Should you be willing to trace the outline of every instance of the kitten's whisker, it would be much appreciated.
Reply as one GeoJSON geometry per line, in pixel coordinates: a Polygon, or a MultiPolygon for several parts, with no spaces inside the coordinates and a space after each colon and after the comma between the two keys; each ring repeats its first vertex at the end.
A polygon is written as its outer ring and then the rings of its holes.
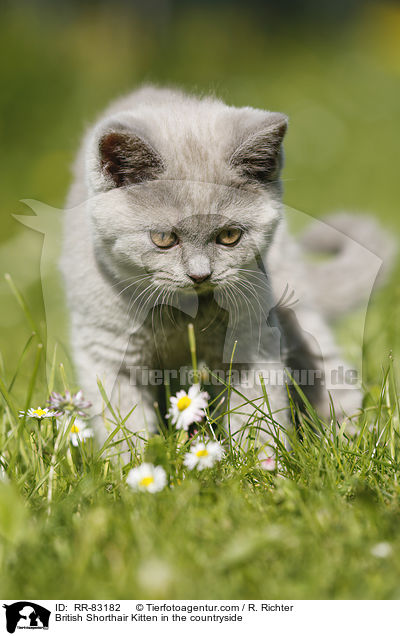
{"type": "MultiPolygon", "coordinates": [[[[226,295],[226,290],[221,286],[218,291],[220,292],[222,296],[222,300],[223,304],[227,305],[229,304],[226,295]]],[[[229,315],[228,317],[228,325],[229,323],[229,315]]],[[[218,301],[217,304],[219,305],[218,301]]],[[[227,312],[227,309],[226,310],[227,312]]]]}
{"type": "Polygon", "coordinates": [[[252,288],[252,283],[239,280],[240,281],[236,281],[237,285],[241,285],[244,289],[250,293],[257,302],[258,305],[261,313],[263,314],[265,320],[267,320],[267,316],[265,314],[264,309],[257,295],[253,289],[252,288]]]}
{"type": "Polygon", "coordinates": [[[249,302],[247,297],[239,287],[236,280],[234,283],[235,288],[235,292],[238,293],[243,300],[249,316],[249,321],[251,337],[252,337],[253,330],[252,319],[251,315],[249,302]]]}
{"type": "Polygon", "coordinates": [[[274,309],[278,310],[278,309],[282,308],[291,309],[298,304],[299,300],[298,298],[294,298],[294,300],[292,300],[295,295],[295,290],[291,291],[287,297],[289,286],[290,285],[286,284],[285,288],[279,299],[275,305],[274,309]]]}
{"type": "MultiPolygon", "coordinates": [[[[133,322],[136,322],[137,317],[139,312],[145,309],[147,303],[150,302],[155,293],[158,289],[157,285],[146,299],[146,297],[141,301],[139,303],[136,309],[135,313],[133,317],[133,322]]],[[[134,303],[138,301],[155,283],[151,282],[136,298],[133,293],[128,308],[128,314],[129,314],[134,303]]]]}
{"type": "Polygon", "coordinates": [[[262,322],[262,315],[264,318],[265,322],[267,322],[267,317],[265,314],[264,309],[260,301],[258,296],[255,292],[253,288],[254,284],[249,281],[238,280],[240,281],[236,281],[238,286],[237,288],[238,290],[240,285],[246,292],[250,293],[257,302],[258,306],[258,314],[256,313],[256,309],[251,302],[251,306],[256,317],[258,324],[258,349],[260,349],[261,342],[262,322]]]}
{"type": "Polygon", "coordinates": [[[166,336],[165,332],[163,319],[164,313],[164,309],[166,297],[168,293],[168,290],[164,288],[162,294],[159,306],[160,324],[161,329],[164,340],[166,340],[166,336]]]}
{"type": "Polygon", "coordinates": [[[261,277],[264,280],[269,280],[268,274],[262,269],[261,270],[260,266],[256,266],[256,268],[252,267],[248,268],[236,268],[236,271],[240,271],[252,274],[257,277],[261,277]]]}
{"type": "Polygon", "coordinates": [[[254,288],[256,288],[262,291],[266,295],[271,291],[270,287],[260,285],[250,280],[249,281],[247,277],[242,277],[239,273],[239,276],[237,280],[250,285],[254,288]]]}
{"type": "Polygon", "coordinates": [[[178,325],[175,319],[172,303],[174,302],[174,298],[176,291],[177,290],[171,289],[168,296],[167,301],[168,305],[167,306],[167,313],[169,316],[172,323],[175,328],[178,328],[178,325]]]}
{"type": "Polygon", "coordinates": [[[220,312],[220,308],[218,306],[218,310],[214,312],[214,314],[211,320],[206,326],[201,329],[201,332],[204,332],[212,326],[219,316],[220,312]]]}
{"type": "Polygon", "coordinates": [[[157,293],[159,289],[160,285],[156,285],[154,289],[148,297],[143,302],[141,311],[146,311],[146,317],[150,310],[150,305],[151,307],[151,315],[153,321],[153,314],[155,306],[154,301],[154,297],[157,293]],[[148,309],[147,307],[148,304],[148,309]]]}
{"type": "MultiPolygon", "coordinates": [[[[155,309],[157,312],[156,308],[158,308],[158,301],[161,296],[160,307],[161,309],[162,305],[162,301],[163,295],[165,293],[165,289],[159,285],[158,288],[159,290],[161,288],[153,304],[152,312],[151,316],[151,320],[153,336],[156,346],[157,349],[158,347],[156,333],[154,327],[155,309]]],[[[161,310],[160,312],[160,324],[161,322],[161,310]]]]}
{"type": "Polygon", "coordinates": [[[235,329],[238,322],[239,316],[239,307],[236,298],[232,292],[233,290],[233,285],[232,281],[229,281],[229,282],[225,287],[227,293],[228,303],[228,307],[229,305],[233,306],[233,322],[232,329],[235,329]],[[233,302],[229,303],[229,301],[230,300],[233,302]]]}
{"type": "MultiPolygon", "coordinates": [[[[132,293],[129,305],[128,306],[128,313],[130,312],[131,308],[133,308],[135,302],[139,301],[139,300],[143,294],[149,290],[153,285],[153,282],[150,282],[150,283],[136,298],[134,293],[132,293]]],[[[139,303],[139,307],[140,305],[142,303],[139,303]]]]}
{"type": "Polygon", "coordinates": [[[150,275],[146,275],[140,279],[132,282],[122,289],[117,295],[118,296],[122,295],[124,292],[134,285],[136,285],[143,281],[144,280],[148,280],[146,279],[150,278],[150,275]]]}
{"type": "Polygon", "coordinates": [[[241,272],[245,272],[246,274],[251,275],[257,279],[258,279],[258,282],[263,284],[268,290],[271,290],[272,288],[271,284],[267,275],[261,271],[257,271],[257,272],[253,270],[242,268],[237,268],[237,271],[241,272]]]}
{"type": "Polygon", "coordinates": [[[133,281],[139,278],[151,277],[150,276],[152,275],[148,274],[142,274],[133,277],[131,276],[125,279],[119,280],[118,280],[110,286],[111,289],[128,281],[133,281]]]}
{"type": "Polygon", "coordinates": [[[251,273],[258,276],[263,276],[261,277],[267,278],[266,274],[263,271],[262,272],[258,266],[256,269],[252,268],[236,268],[236,271],[241,271],[251,273]]]}
{"type": "Polygon", "coordinates": [[[169,288],[166,293],[164,304],[165,306],[165,312],[167,317],[171,322],[172,323],[173,322],[171,317],[170,310],[170,300],[172,292],[171,288],[170,290],[169,288]]]}
{"type": "Polygon", "coordinates": [[[240,295],[239,296],[242,298],[248,314],[249,320],[250,336],[252,340],[253,334],[253,323],[252,316],[250,310],[250,308],[247,297],[245,295],[236,284],[235,286],[235,293],[240,295]]]}

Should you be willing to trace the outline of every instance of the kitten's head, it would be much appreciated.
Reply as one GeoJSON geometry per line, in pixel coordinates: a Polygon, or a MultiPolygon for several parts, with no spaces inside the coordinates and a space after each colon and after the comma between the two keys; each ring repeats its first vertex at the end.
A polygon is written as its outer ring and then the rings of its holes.
{"type": "Polygon", "coordinates": [[[142,275],[159,289],[208,291],[214,287],[227,285],[241,275],[268,247],[280,218],[280,186],[279,175],[282,163],[281,145],[287,126],[287,117],[282,114],[248,108],[232,108],[212,99],[198,100],[180,97],[175,104],[148,106],[111,116],[97,126],[88,139],[87,162],[88,187],[93,195],[90,204],[96,257],[103,271],[117,281],[139,280],[142,275]]]}

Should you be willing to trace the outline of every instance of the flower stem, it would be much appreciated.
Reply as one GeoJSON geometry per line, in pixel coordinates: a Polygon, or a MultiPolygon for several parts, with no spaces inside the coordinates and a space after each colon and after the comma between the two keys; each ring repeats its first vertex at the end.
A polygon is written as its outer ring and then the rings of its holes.
{"type": "Polygon", "coordinates": [[[189,344],[191,356],[193,372],[193,383],[196,384],[199,382],[199,377],[197,363],[196,347],[196,343],[194,330],[194,326],[191,322],[188,326],[188,332],[189,344]]]}

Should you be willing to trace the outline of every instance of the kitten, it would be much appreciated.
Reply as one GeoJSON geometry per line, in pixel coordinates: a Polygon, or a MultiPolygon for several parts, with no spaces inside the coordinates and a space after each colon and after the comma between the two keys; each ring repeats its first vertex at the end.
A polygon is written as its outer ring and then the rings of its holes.
{"type": "MultiPolygon", "coordinates": [[[[284,368],[313,372],[299,381],[308,398],[323,416],[329,417],[330,401],[325,380],[334,368],[345,367],[320,308],[301,250],[287,233],[281,202],[282,141],[288,124],[286,115],[250,108],[233,108],[212,97],[198,98],[176,91],[146,87],[114,103],[87,134],[77,160],[74,181],[67,203],[62,267],[71,314],[72,345],[80,385],[101,414],[102,402],[96,383],[97,376],[103,382],[111,400],[124,416],[137,404],[128,422],[130,429],[145,436],[156,431],[155,400],[162,404],[163,388],[160,372],[155,371],[152,383],[137,370],[179,370],[191,363],[187,339],[187,323],[194,323],[198,355],[212,372],[227,373],[233,355],[230,428],[239,436],[247,421],[256,421],[258,411],[250,401],[262,408],[259,373],[264,374],[270,409],[283,429],[289,427],[287,388],[282,380],[284,368]]],[[[331,390],[338,419],[356,411],[362,401],[360,391],[351,387],[331,390]]],[[[262,423],[261,441],[271,442],[267,422],[262,423]]],[[[96,419],[100,437],[105,436],[101,415],[96,419]]]]}

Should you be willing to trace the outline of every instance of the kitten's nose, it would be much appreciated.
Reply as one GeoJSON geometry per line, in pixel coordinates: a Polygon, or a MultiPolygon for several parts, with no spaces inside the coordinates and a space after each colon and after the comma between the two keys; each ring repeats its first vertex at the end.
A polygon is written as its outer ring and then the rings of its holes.
{"type": "Polygon", "coordinates": [[[206,280],[210,278],[211,274],[209,273],[208,273],[204,275],[202,274],[199,275],[195,274],[189,274],[189,278],[195,283],[201,283],[206,280]]]}

